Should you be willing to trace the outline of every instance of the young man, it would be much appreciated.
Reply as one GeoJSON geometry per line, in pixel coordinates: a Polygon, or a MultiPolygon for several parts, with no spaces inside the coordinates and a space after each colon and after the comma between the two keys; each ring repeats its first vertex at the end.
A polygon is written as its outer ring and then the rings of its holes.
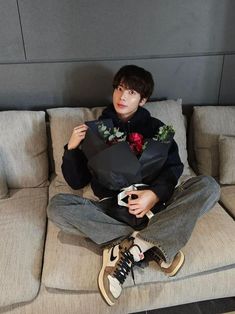
{"type": "MultiPolygon", "coordinates": [[[[139,218],[144,217],[147,213],[160,205],[164,206],[163,210],[156,212],[145,228],[138,232],[125,223],[118,221],[107,215],[105,209],[108,204],[104,201],[97,202],[73,195],[65,194],[58,194],[52,198],[48,207],[48,217],[64,231],[72,233],[85,235],[99,245],[106,245],[103,251],[103,264],[98,279],[98,284],[102,295],[109,305],[113,305],[120,295],[122,290],[122,285],[134,263],[139,261],[148,256],[157,262],[163,272],[169,276],[174,276],[184,263],[184,254],[180,250],[187,242],[199,217],[213,207],[219,197],[219,187],[213,178],[204,176],[195,177],[185,182],[175,189],[179,178],[183,171],[183,164],[181,163],[176,142],[173,140],[166,160],[159,173],[156,177],[143,179],[142,183],[147,185],[144,190],[130,191],[125,194],[129,196],[135,195],[135,198],[129,197],[128,202],[129,213],[139,218]]],[[[145,138],[152,138],[159,130],[163,123],[157,119],[151,117],[149,112],[143,107],[153,91],[154,84],[151,74],[142,68],[133,65],[129,65],[121,68],[115,76],[113,82],[113,103],[104,110],[100,119],[111,118],[115,127],[127,135],[133,132],[138,132],[145,138]]],[[[82,188],[90,182],[94,193],[101,199],[109,197],[117,198],[118,192],[106,188],[92,176],[87,166],[87,159],[80,148],[81,143],[85,137],[88,127],[84,124],[75,127],[68,143],[65,147],[62,166],[63,175],[68,184],[74,189],[82,188]]]]}

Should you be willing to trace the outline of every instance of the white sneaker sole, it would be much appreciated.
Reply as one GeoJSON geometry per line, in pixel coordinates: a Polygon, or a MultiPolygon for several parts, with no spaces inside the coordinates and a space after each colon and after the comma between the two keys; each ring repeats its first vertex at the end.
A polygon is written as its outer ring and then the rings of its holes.
{"type": "Polygon", "coordinates": [[[98,284],[101,294],[105,300],[108,304],[108,305],[113,306],[115,303],[111,300],[110,299],[105,290],[104,285],[103,279],[105,270],[105,265],[106,265],[109,258],[108,249],[104,249],[103,252],[103,264],[100,272],[98,278],[98,284]]]}

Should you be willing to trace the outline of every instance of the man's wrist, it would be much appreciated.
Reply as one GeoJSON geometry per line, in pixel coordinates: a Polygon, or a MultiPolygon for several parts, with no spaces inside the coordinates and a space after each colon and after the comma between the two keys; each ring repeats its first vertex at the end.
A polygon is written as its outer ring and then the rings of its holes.
{"type": "Polygon", "coordinates": [[[150,190],[152,193],[154,197],[154,200],[155,204],[159,202],[160,200],[158,196],[155,191],[151,190],[150,190]]]}

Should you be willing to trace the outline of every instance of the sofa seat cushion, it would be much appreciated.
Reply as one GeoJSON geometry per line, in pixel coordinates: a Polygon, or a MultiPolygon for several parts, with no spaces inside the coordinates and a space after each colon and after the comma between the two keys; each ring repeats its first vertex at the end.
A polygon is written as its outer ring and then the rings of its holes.
{"type": "MultiPolygon", "coordinates": [[[[185,265],[175,278],[168,278],[161,273],[155,263],[151,262],[148,268],[143,269],[136,267],[134,269],[136,284],[142,284],[152,282],[164,282],[196,275],[213,270],[218,270],[235,263],[235,258],[234,254],[235,246],[235,233],[234,222],[231,218],[218,203],[211,211],[199,220],[190,240],[183,249],[186,256],[185,265]]],[[[45,265],[43,271],[43,282],[47,287],[66,290],[93,291],[97,291],[97,277],[102,264],[101,251],[98,247],[89,240],[76,235],[67,235],[61,231],[51,223],[48,224],[48,234],[46,242],[45,257],[45,265]]],[[[125,283],[125,288],[134,285],[130,275],[125,283]]]]}
{"type": "Polygon", "coordinates": [[[46,208],[48,200],[48,188],[44,187],[40,188],[30,188],[10,190],[9,194],[9,198],[0,200],[0,278],[0,306],[2,307],[16,303],[30,301],[37,295],[40,285],[40,277],[42,266],[42,262],[46,224],[46,208]]]}
{"type": "Polygon", "coordinates": [[[135,278],[136,284],[139,284],[151,282],[182,279],[212,271],[218,271],[228,267],[234,267],[235,263],[235,225],[233,220],[219,204],[217,203],[213,209],[198,220],[194,230],[190,239],[186,245],[182,250],[185,255],[185,263],[181,271],[176,276],[169,279],[161,272],[156,272],[158,268],[155,262],[151,262],[149,267],[143,271],[138,269],[135,274],[135,278]]]}
{"type": "Polygon", "coordinates": [[[230,212],[233,217],[235,217],[235,185],[230,185],[232,186],[225,186],[221,187],[221,195],[220,199],[223,204],[228,211],[230,212]]]}

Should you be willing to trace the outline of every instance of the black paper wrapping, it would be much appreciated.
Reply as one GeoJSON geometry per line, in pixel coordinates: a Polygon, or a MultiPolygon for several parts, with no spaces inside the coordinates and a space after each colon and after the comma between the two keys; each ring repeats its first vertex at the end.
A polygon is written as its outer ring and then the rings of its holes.
{"type": "Polygon", "coordinates": [[[90,127],[87,132],[86,136],[82,144],[82,149],[88,160],[88,166],[91,172],[102,185],[109,189],[118,191],[132,184],[147,182],[156,177],[167,159],[168,153],[173,137],[169,141],[165,143],[151,139],[147,139],[147,146],[139,158],[131,150],[127,142],[121,142],[111,145],[106,144],[103,139],[100,138],[97,132],[94,132],[90,127]]]}

